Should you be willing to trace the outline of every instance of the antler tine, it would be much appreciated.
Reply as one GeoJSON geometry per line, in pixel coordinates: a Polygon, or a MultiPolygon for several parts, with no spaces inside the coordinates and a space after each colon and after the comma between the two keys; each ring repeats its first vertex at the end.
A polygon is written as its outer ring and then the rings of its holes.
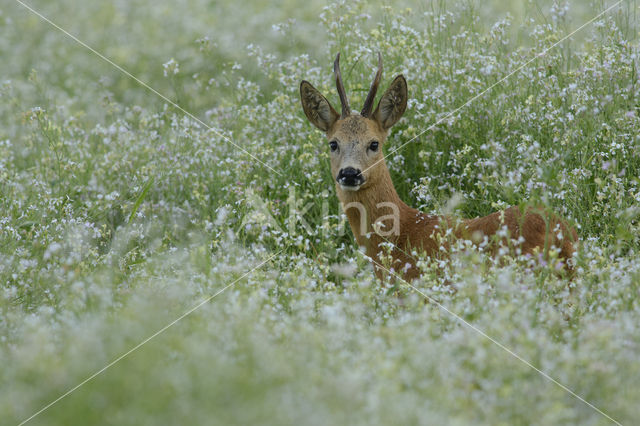
{"type": "Polygon", "coordinates": [[[348,101],[343,84],[339,65],[340,53],[338,53],[334,62],[334,71],[336,80],[336,84],[342,107],[342,119],[350,115],[350,109],[348,101]]]}
{"type": "Polygon", "coordinates": [[[383,67],[382,62],[382,58],[380,52],[378,52],[378,69],[375,76],[364,104],[361,114],[363,117],[367,117],[371,115],[375,98],[377,91],[381,78],[383,67]]]}

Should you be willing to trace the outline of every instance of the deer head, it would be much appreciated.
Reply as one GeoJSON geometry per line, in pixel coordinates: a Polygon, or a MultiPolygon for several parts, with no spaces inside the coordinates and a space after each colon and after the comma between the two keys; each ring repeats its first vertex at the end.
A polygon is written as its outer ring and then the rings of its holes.
{"type": "Polygon", "coordinates": [[[334,61],[334,69],[336,84],[342,107],[341,114],[337,113],[324,96],[308,82],[303,80],[300,86],[301,101],[304,112],[311,123],[326,133],[330,150],[332,175],[342,191],[357,191],[374,185],[382,167],[386,171],[381,148],[386,139],[388,131],[403,115],[407,104],[407,82],[401,74],[397,76],[383,95],[374,112],[373,105],[382,73],[382,58],[378,53],[378,69],[360,114],[351,112],[343,84],[339,65],[340,53],[334,61]]]}

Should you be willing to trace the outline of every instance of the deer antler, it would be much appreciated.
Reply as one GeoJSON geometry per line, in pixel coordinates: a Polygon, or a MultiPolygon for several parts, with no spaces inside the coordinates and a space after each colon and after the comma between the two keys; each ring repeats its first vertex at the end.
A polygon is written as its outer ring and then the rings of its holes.
{"type": "Polygon", "coordinates": [[[336,84],[342,107],[342,119],[350,115],[350,109],[348,101],[343,84],[339,65],[340,53],[338,53],[334,62],[334,71],[336,80],[336,84]]]}
{"type": "Polygon", "coordinates": [[[361,114],[364,117],[369,117],[372,113],[374,101],[381,78],[383,68],[382,63],[382,58],[380,52],[378,52],[378,69],[375,76],[364,104],[361,114]]]}

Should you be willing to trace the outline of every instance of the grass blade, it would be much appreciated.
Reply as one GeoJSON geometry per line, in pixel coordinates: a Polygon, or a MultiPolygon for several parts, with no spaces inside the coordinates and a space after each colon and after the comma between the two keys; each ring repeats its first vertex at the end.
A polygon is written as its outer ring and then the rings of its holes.
{"type": "Polygon", "coordinates": [[[130,225],[139,207],[144,200],[151,186],[153,185],[154,181],[154,177],[152,176],[147,182],[142,189],[139,195],[136,200],[129,218],[128,222],[130,225]]]}

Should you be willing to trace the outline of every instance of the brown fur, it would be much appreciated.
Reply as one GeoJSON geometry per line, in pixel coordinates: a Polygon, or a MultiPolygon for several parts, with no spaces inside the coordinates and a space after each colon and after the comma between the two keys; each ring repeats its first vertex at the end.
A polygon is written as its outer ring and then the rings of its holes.
{"type": "MultiPolygon", "coordinates": [[[[485,236],[492,237],[502,228],[506,226],[510,241],[502,237],[502,244],[509,245],[521,237],[525,240],[518,246],[522,254],[534,255],[538,252],[547,258],[549,247],[554,246],[560,250],[559,255],[563,262],[567,271],[571,271],[571,265],[566,261],[573,256],[574,251],[573,242],[577,241],[577,232],[557,216],[540,208],[527,208],[524,213],[516,206],[486,216],[473,219],[458,219],[453,217],[429,215],[410,207],[401,201],[394,188],[387,167],[379,168],[376,185],[357,191],[344,191],[336,184],[338,196],[343,206],[355,202],[363,203],[366,210],[366,218],[362,217],[361,212],[355,208],[346,209],[346,214],[358,245],[365,247],[367,256],[371,257],[375,263],[380,263],[381,243],[390,242],[394,247],[390,254],[393,259],[392,267],[407,280],[415,279],[420,273],[416,265],[416,260],[411,254],[413,249],[431,256],[439,256],[440,248],[438,236],[451,229],[454,237],[468,239],[481,244],[485,236]],[[388,210],[376,208],[380,202],[393,202],[399,207],[400,225],[399,235],[383,237],[375,232],[373,224],[378,222],[381,217],[389,214],[388,210]],[[366,220],[366,232],[361,234],[360,221],[366,220]],[[562,239],[553,231],[557,228],[562,233],[562,239]]],[[[376,267],[376,274],[380,279],[384,274],[384,269],[376,267]]],[[[495,255],[497,246],[495,243],[487,245],[495,255]]],[[[390,219],[382,220],[390,227],[390,219]]]]}
{"type": "MultiPolygon", "coordinates": [[[[360,170],[364,183],[356,187],[344,187],[336,181],[337,194],[344,208],[357,243],[366,248],[366,254],[380,264],[381,243],[389,242],[393,244],[391,255],[393,262],[391,266],[409,280],[419,276],[416,260],[411,254],[412,250],[422,251],[429,256],[439,256],[441,244],[446,252],[448,244],[439,242],[450,228],[452,237],[469,239],[479,244],[487,237],[492,237],[505,225],[510,238],[502,237],[501,243],[518,247],[523,254],[548,256],[548,249],[553,245],[560,250],[559,255],[567,270],[571,270],[570,259],[574,252],[573,243],[577,241],[577,232],[556,215],[539,207],[522,210],[515,206],[483,217],[472,219],[458,219],[447,216],[430,216],[406,205],[397,195],[381,150],[369,149],[371,141],[378,141],[381,147],[387,137],[388,129],[399,120],[407,106],[407,88],[405,78],[400,75],[395,79],[380,100],[374,113],[368,118],[355,113],[345,117],[339,116],[324,97],[306,81],[301,82],[301,97],[304,111],[311,122],[326,133],[328,140],[337,144],[339,148],[331,152],[331,167],[334,178],[338,178],[340,170],[350,167],[360,170]],[[391,206],[381,207],[379,203],[390,203],[398,208],[399,232],[383,237],[374,228],[382,225],[382,230],[391,229],[393,223],[391,206]],[[363,206],[363,212],[356,206],[363,206]],[[522,237],[521,243],[515,244],[522,237]]],[[[376,276],[383,277],[383,269],[376,267],[376,276]]],[[[497,247],[495,243],[487,245],[494,254],[497,247]]]]}

